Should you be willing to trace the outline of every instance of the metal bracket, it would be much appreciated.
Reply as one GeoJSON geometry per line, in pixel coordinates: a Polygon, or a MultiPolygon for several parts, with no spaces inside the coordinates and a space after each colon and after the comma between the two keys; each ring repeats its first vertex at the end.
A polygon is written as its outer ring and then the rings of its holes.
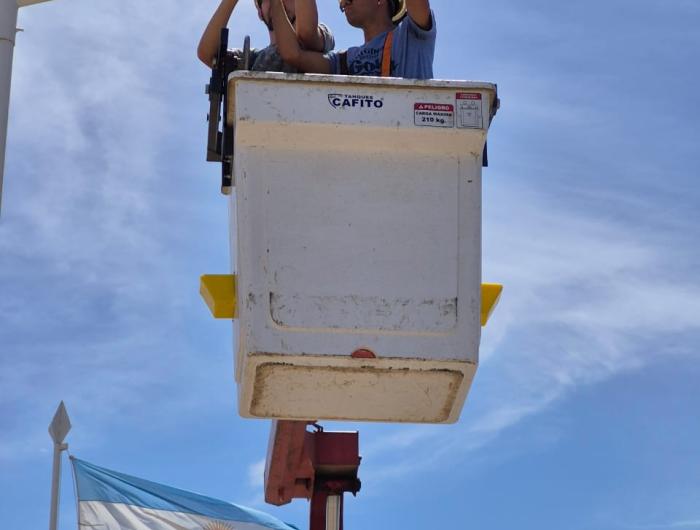
{"type": "Polygon", "coordinates": [[[250,37],[246,36],[244,42],[243,56],[242,60],[228,51],[228,28],[222,28],[217,56],[212,60],[212,74],[209,83],[206,87],[205,93],[209,96],[209,112],[207,116],[208,123],[207,161],[221,162],[222,166],[221,188],[222,194],[229,195],[234,185],[232,172],[233,162],[233,128],[225,123],[228,108],[227,85],[228,76],[232,71],[249,69],[251,56],[250,37]]]}
{"type": "Polygon", "coordinates": [[[343,508],[343,494],[348,493],[356,495],[361,488],[358,472],[361,460],[359,453],[359,434],[355,432],[326,432],[317,422],[289,421],[279,420],[272,423],[265,474],[265,498],[267,503],[279,506],[289,503],[294,499],[310,499],[310,530],[342,530],[343,508]],[[313,426],[314,432],[307,431],[307,426],[313,426]]]}

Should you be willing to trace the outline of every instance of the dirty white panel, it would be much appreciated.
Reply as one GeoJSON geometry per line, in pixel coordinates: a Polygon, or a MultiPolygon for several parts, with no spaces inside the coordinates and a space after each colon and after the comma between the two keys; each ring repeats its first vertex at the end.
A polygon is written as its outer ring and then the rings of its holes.
{"type": "Polygon", "coordinates": [[[231,232],[238,256],[240,335],[236,366],[241,412],[244,416],[411,422],[449,422],[457,419],[476,367],[480,337],[481,234],[481,157],[495,88],[485,83],[427,82],[329,76],[295,76],[294,80],[279,74],[235,73],[230,82],[232,106],[228,119],[234,127],[237,230],[231,232]],[[358,349],[372,350],[378,359],[359,361],[350,357],[358,349]],[[468,101],[469,122],[457,115],[460,101],[468,101]],[[486,128],[473,127],[479,111],[486,128]],[[392,363],[389,369],[379,367],[388,359],[392,363]]]}

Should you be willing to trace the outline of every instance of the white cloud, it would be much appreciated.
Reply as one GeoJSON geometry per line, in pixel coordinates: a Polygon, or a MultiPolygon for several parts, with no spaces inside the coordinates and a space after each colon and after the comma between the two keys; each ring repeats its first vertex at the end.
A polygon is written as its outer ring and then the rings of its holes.
{"type": "MultiPolygon", "coordinates": [[[[198,275],[207,271],[189,271],[203,249],[186,247],[183,241],[212,241],[209,247],[219,241],[226,255],[226,224],[210,224],[225,218],[225,203],[212,193],[208,197],[223,214],[217,215],[211,203],[192,204],[190,190],[216,187],[198,174],[217,170],[203,161],[207,103],[203,88],[209,73],[196,59],[196,43],[217,4],[214,0],[195,6],[184,0],[165,2],[75,0],[42,4],[21,10],[20,24],[26,31],[19,36],[16,48],[3,215],[0,225],[0,406],[8,413],[0,415],[4,436],[0,452],[0,459],[20,459],[38,453],[46,444],[45,422],[60,399],[65,399],[73,416],[87,420],[74,437],[84,447],[105,442],[104,426],[123,418],[150,429],[154,424],[172,422],[188,411],[232,406],[229,333],[225,324],[220,356],[203,358],[206,339],[193,346],[182,320],[207,313],[197,295],[198,275]],[[139,413],[145,402],[158,407],[160,413],[156,419],[139,413]],[[221,381],[221,386],[213,389],[211,380],[221,381]],[[211,371],[200,369],[204,361],[211,371]]],[[[252,2],[242,2],[236,11],[231,43],[242,41],[242,31],[250,31],[257,43],[266,38],[265,28],[257,19],[252,2]]]]}
{"type": "MultiPolygon", "coordinates": [[[[657,246],[657,239],[665,239],[662,232],[651,234],[630,224],[599,218],[592,212],[563,209],[543,192],[498,189],[493,193],[499,205],[488,208],[485,242],[486,280],[505,283],[504,294],[482,338],[481,365],[461,422],[453,427],[395,427],[367,447],[363,476],[372,480],[394,478],[423,469],[445,466],[456,458],[484,447],[506,430],[549,407],[580,386],[597,383],[631,369],[641,368],[665,355],[697,353],[663,346],[669,337],[700,332],[700,285],[696,276],[663,274],[686,256],[687,247],[680,245],[657,246]]],[[[694,230],[689,221],[688,230],[681,238],[694,230]]]]}
{"type": "Polygon", "coordinates": [[[250,487],[256,489],[262,490],[264,484],[265,458],[250,465],[248,469],[248,478],[250,487]]]}

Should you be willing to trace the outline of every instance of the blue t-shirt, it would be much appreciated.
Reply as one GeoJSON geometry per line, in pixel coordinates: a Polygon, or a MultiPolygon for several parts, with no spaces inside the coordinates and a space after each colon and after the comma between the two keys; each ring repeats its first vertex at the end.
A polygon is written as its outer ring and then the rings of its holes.
{"type": "MultiPolygon", "coordinates": [[[[436,36],[436,26],[434,14],[431,10],[431,27],[427,31],[421,28],[407,15],[393,30],[393,43],[391,55],[391,76],[413,79],[431,79],[433,75],[433,64],[436,36]]],[[[380,76],[383,50],[386,37],[386,31],[360,47],[352,47],[347,50],[348,75],[380,76]]],[[[332,74],[341,74],[339,52],[330,52],[326,56],[330,61],[332,74]]]]}

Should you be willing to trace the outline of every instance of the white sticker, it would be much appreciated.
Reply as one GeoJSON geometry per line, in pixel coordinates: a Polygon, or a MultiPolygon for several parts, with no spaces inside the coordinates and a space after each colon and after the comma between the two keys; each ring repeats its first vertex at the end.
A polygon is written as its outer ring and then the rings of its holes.
{"type": "Polygon", "coordinates": [[[457,128],[472,128],[479,129],[483,128],[483,121],[482,94],[478,93],[457,93],[456,97],[457,115],[457,128]]]}
{"type": "Polygon", "coordinates": [[[424,103],[415,103],[414,108],[414,122],[416,126],[454,128],[454,106],[450,104],[424,103]]]}

